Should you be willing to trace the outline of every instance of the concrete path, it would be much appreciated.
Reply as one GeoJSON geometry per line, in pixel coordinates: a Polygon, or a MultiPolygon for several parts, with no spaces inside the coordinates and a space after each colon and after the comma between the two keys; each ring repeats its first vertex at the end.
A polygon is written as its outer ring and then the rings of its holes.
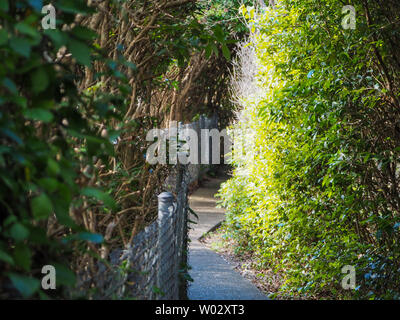
{"type": "MultiPolygon", "coordinates": [[[[211,178],[203,183],[203,187],[199,188],[189,199],[190,206],[199,217],[198,224],[191,225],[193,229],[190,230],[189,236],[191,240],[189,248],[189,264],[191,267],[190,274],[194,281],[190,285],[188,291],[188,296],[190,300],[267,300],[267,297],[258,290],[251,282],[244,278],[239,273],[234,270],[232,266],[216,253],[208,249],[199,242],[199,238],[220,222],[224,220],[224,210],[216,208],[216,199],[213,197],[218,190],[220,184],[226,179],[216,178],[211,178]]],[[[196,220],[193,216],[191,220],[196,220]]]]}

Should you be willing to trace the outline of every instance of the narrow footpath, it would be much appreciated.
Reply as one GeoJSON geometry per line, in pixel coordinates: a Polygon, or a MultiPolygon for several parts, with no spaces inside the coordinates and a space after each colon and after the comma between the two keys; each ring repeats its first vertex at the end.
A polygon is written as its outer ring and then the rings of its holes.
{"type": "Polygon", "coordinates": [[[189,201],[190,206],[199,217],[198,224],[193,224],[189,234],[191,240],[189,248],[189,264],[191,267],[190,274],[194,281],[189,285],[188,296],[190,300],[267,300],[268,298],[262,293],[248,280],[244,278],[227,262],[219,255],[205,247],[199,240],[199,238],[224,220],[224,210],[216,207],[216,200],[214,196],[218,191],[220,184],[226,179],[218,178],[210,178],[204,182],[202,187],[197,190],[190,196],[189,201]]]}

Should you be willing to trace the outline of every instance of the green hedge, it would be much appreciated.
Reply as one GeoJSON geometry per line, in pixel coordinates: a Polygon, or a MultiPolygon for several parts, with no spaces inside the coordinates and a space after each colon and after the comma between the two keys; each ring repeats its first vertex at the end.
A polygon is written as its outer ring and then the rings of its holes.
{"type": "Polygon", "coordinates": [[[380,7],[373,1],[354,1],[357,22],[355,30],[342,28],[342,0],[282,0],[275,9],[267,8],[257,14],[243,8],[253,32],[252,45],[256,51],[256,59],[259,66],[258,83],[262,90],[262,96],[242,97],[242,120],[232,127],[249,130],[240,138],[245,142],[247,153],[234,158],[234,177],[224,184],[221,191],[222,203],[227,209],[227,222],[230,231],[242,245],[256,254],[264,267],[272,268],[286,279],[281,291],[295,296],[349,298],[399,298],[399,225],[399,172],[400,138],[398,129],[399,117],[399,23],[396,17],[400,12],[400,5],[389,1],[386,7],[380,7]],[[343,290],[341,268],[347,264],[356,267],[356,290],[343,290]]]}

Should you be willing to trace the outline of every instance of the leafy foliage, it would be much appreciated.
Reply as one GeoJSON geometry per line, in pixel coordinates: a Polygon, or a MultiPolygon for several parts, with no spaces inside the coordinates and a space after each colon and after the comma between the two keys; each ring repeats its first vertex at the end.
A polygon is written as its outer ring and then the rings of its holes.
{"type": "Polygon", "coordinates": [[[156,212],[156,195],[165,179],[167,169],[160,166],[151,167],[145,160],[145,135],[150,128],[167,124],[171,120],[186,120],[193,114],[218,112],[223,100],[228,101],[226,84],[232,47],[238,32],[244,31],[242,22],[232,16],[239,5],[239,1],[215,1],[216,5],[203,12],[205,1],[166,1],[162,3],[139,0],[125,1],[104,1],[56,0],[51,2],[58,12],[56,29],[42,30],[42,6],[50,1],[6,0],[0,2],[0,138],[1,142],[0,153],[0,296],[4,298],[48,298],[40,288],[41,267],[48,264],[57,266],[57,290],[54,297],[70,297],[68,289],[74,286],[75,274],[83,270],[96,272],[96,261],[106,258],[112,246],[127,245],[141,228],[153,220],[156,212]],[[234,18],[232,23],[224,23],[225,18],[234,18]],[[221,10],[228,5],[229,11],[221,10]]]}
{"type": "MultiPolygon", "coordinates": [[[[111,141],[98,132],[97,125],[101,123],[105,126],[111,121],[118,121],[125,105],[117,95],[98,94],[95,99],[80,94],[77,83],[85,65],[89,68],[94,60],[102,61],[102,53],[93,46],[93,40],[96,34],[88,29],[80,26],[70,27],[77,14],[88,15],[94,11],[79,1],[51,1],[59,10],[57,17],[57,29],[41,31],[42,1],[2,1],[0,31],[0,58],[2,62],[0,70],[0,138],[1,142],[0,153],[0,231],[0,264],[2,288],[7,288],[7,278],[23,297],[46,296],[39,288],[42,266],[53,263],[59,265],[59,286],[55,295],[63,295],[63,285],[73,285],[75,277],[69,261],[73,247],[86,248],[80,244],[90,241],[101,242],[102,236],[89,233],[70,212],[77,214],[83,200],[103,203],[110,208],[116,206],[108,195],[97,188],[84,188],[85,182],[79,174],[80,168],[85,166],[88,173],[100,159],[107,160],[114,152],[111,141]],[[69,59],[65,59],[66,52],[65,47],[72,55],[69,59]]],[[[9,290],[0,294],[5,297],[15,297],[19,294],[9,290]]],[[[104,71],[113,79],[110,70],[104,71]]],[[[125,83],[118,79],[121,86],[125,83]]]]}
{"type": "Polygon", "coordinates": [[[293,295],[372,298],[399,298],[399,201],[399,103],[399,81],[400,77],[398,38],[400,6],[394,1],[385,2],[385,7],[379,7],[375,1],[356,1],[357,23],[355,31],[342,29],[342,1],[282,0],[273,8],[269,7],[258,13],[250,14],[251,8],[243,8],[242,12],[247,15],[249,26],[254,31],[252,41],[258,67],[258,80],[253,86],[259,86],[261,94],[241,98],[242,107],[241,120],[233,127],[246,133],[240,137],[247,151],[240,156],[240,144],[236,145],[234,161],[234,177],[223,186],[221,193],[222,203],[228,210],[228,224],[232,233],[243,245],[258,254],[260,263],[286,275],[286,285],[280,289],[293,295]],[[357,272],[357,288],[347,292],[341,288],[341,268],[346,265],[354,265],[357,272]]]}

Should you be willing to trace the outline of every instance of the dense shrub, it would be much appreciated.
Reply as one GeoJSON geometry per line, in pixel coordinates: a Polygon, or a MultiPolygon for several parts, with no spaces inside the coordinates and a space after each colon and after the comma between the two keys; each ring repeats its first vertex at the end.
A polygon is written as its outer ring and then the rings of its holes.
{"type": "MultiPolygon", "coordinates": [[[[239,144],[234,148],[234,176],[221,189],[222,204],[227,208],[227,222],[232,234],[245,246],[259,257],[260,263],[284,275],[286,282],[281,288],[283,292],[309,296],[376,298],[399,298],[399,221],[399,157],[400,153],[399,134],[399,78],[400,74],[399,25],[400,5],[395,1],[386,1],[381,7],[377,1],[354,1],[357,22],[355,30],[342,28],[342,0],[282,0],[274,8],[268,7],[257,13],[250,9],[242,8],[253,32],[249,48],[253,48],[258,72],[257,80],[252,83],[236,80],[246,93],[245,86],[252,86],[254,95],[239,95],[241,110],[235,129],[245,129],[239,138],[245,145],[246,152],[240,156],[239,144]],[[357,274],[356,290],[344,291],[341,286],[342,268],[345,264],[355,266],[357,274]]],[[[242,67],[249,63],[245,58],[242,67]]]]}
{"type": "MultiPolygon", "coordinates": [[[[57,267],[57,294],[62,296],[63,285],[73,285],[75,276],[70,269],[71,252],[85,249],[85,241],[101,242],[102,236],[87,232],[79,218],[84,206],[101,201],[106,212],[115,206],[110,196],[95,186],[88,187],[88,181],[93,178],[93,168],[101,162],[106,165],[114,150],[111,139],[99,132],[99,126],[106,127],[112,121],[118,121],[124,109],[124,101],[117,95],[102,93],[94,94],[90,91],[80,92],[77,87],[80,77],[93,60],[105,61],[101,51],[93,47],[96,33],[87,28],[73,24],[77,15],[84,16],[95,12],[81,1],[52,1],[57,9],[57,29],[42,30],[41,26],[43,1],[1,1],[0,58],[1,62],[0,73],[0,138],[1,142],[0,163],[0,201],[1,223],[0,249],[1,293],[4,299],[19,296],[10,289],[15,287],[23,297],[30,297],[38,293],[44,298],[45,293],[40,290],[41,269],[44,265],[51,264],[57,267]]],[[[110,75],[110,80],[115,81],[111,69],[105,69],[104,73],[110,75]]],[[[119,79],[121,89],[125,79],[119,79]]]]}

